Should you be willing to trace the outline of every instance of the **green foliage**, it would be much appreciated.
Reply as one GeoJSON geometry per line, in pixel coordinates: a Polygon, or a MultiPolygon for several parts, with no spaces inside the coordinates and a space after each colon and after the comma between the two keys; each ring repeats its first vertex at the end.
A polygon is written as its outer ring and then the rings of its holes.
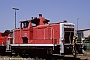
{"type": "Polygon", "coordinates": [[[89,50],[90,52],[90,34],[87,39],[88,44],[87,42],[86,44],[88,52],[89,50]]]}
{"type": "Polygon", "coordinates": [[[87,40],[90,42],[90,35],[89,35],[87,40]]]}
{"type": "Polygon", "coordinates": [[[5,30],[4,35],[7,36],[8,36],[9,33],[10,35],[10,30],[5,30]]]}
{"type": "Polygon", "coordinates": [[[9,34],[10,32],[10,30],[5,30],[5,32],[3,33],[9,34]]]}
{"type": "Polygon", "coordinates": [[[0,35],[4,36],[8,36],[9,33],[10,35],[11,31],[9,30],[5,30],[5,32],[0,35]]]}

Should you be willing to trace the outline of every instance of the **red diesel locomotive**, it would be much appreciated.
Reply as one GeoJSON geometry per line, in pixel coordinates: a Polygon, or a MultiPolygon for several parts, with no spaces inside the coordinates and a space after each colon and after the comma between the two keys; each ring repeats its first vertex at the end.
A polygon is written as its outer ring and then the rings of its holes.
{"type": "MultiPolygon", "coordinates": [[[[7,40],[10,42],[6,45],[8,45],[6,49],[7,50],[11,51],[11,53],[15,53],[20,55],[25,54],[61,54],[59,55],[65,54],[63,55],[69,54],[73,54],[73,36],[75,36],[75,24],[67,22],[66,19],[64,22],[52,23],[47,23],[51,20],[48,20],[41,16],[43,15],[41,14],[40,13],[38,19],[37,17],[33,18],[33,16],[31,20],[20,21],[20,28],[18,28],[14,29],[13,34],[13,43],[10,43],[12,39],[7,40]]],[[[76,50],[79,52],[77,53],[82,53],[83,47],[82,49],[82,44],[78,44],[76,50]]]]}

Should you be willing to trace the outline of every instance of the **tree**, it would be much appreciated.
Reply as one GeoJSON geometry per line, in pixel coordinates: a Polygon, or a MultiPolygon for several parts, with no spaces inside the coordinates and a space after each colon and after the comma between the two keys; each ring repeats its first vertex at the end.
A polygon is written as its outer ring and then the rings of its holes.
{"type": "Polygon", "coordinates": [[[87,44],[87,50],[89,50],[90,52],[90,34],[87,39],[88,43],[87,44]]]}
{"type": "Polygon", "coordinates": [[[10,30],[5,30],[4,34],[6,35],[4,36],[8,36],[9,33],[10,35],[10,30]]]}
{"type": "Polygon", "coordinates": [[[87,41],[88,40],[89,43],[90,41],[90,36],[89,34],[87,41]]]}

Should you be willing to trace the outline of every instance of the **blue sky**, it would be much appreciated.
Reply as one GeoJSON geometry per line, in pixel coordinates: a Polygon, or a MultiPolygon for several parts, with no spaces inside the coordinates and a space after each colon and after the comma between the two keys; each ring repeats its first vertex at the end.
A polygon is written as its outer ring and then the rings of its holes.
{"type": "Polygon", "coordinates": [[[14,29],[14,10],[11,9],[14,7],[16,7],[20,9],[21,10],[17,11],[17,27],[19,27],[19,21],[22,20],[31,19],[31,17],[37,17],[39,13],[42,13],[44,17],[47,17],[45,18],[50,19],[51,22],[60,22],[64,20],[68,20],[66,21],[74,23],[76,24],[77,20],[77,18],[79,18],[78,22],[79,26],[79,30],[80,29],[90,28],[90,0],[0,0],[0,31],[2,32],[6,30],[7,29],[14,29]]]}

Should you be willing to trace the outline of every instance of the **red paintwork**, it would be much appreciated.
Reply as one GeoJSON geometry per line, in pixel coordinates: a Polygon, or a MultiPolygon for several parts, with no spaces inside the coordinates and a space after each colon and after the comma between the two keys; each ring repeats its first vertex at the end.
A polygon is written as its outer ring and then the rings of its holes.
{"type": "Polygon", "coordinates": [[[59,24],[51,24],[51,25],[48,25],[48,26],[46,25],[46,26],[41,25],[36,27],[32,27],[33,28],[33,31],[30,31],[30,29],[29,28],[24,28],[24,29],[16,29],[14,33],[15,33],[15,43],[19,44],[18,43],[23,43],[22,38],[21,37],[27,37],[28,38],[28,43],[30,43],[30,44],[39,44],[40,43],[40,44],[52,44],[53,43],[53,39],[56,41],[54,42],[55,44],[58,44],[59,43],[59,38],[60,38],[59,32],[60,33],[60,28],[59,27],[60,25],[59,24]],[[51,33],[51,28],[50,27],[53,27],[54,30],[52,30],[52,33],[51,33]],[[44,29],[45,29],[45,37],[44,37],[44,29]],[[52,39],[51,39],[51,34],[52,34],[52,39]],[[25,33],[27,33],[26,36],[25,36],[25,33]],[[20,35],[22,36],[20,37],[20,35]],[[49,27],[49,26],[51,26],[49,27]],[[55,31],[53,32],[53,31],[55,31]],[[21,34],[20,33],[21,32],[21,34]],[[48,28],[47,27],[48,27],[48,28]]]}
{"type": "MultiPolygon", "coordinates": [[[[14,30],[14,36],[15,34],[14,38],[15,36],[14,40],[15,39],[14,43],[17,44],[23,44],[23,43],[22,37],[27,37],[28,39],[28,43],[26,44],[59,44],[60,32],[60,24],[58,23],[48,24],[44,24],[43,21],[44,21],[44,17],[40,17],[37,19],[40,19],[39,25],[37,26],[32,26],[32,24],[33,23],[29,22],[29,26],[26,28],[19,28],[14,30]]],[[[30,19],[30,21],[31,21],[31,20],[30,19]]],[[[21,24],[21,26],[22,26],[22,25],[21,24]]]]}
{"type": "Polygon", "coordinates": [[[3,41],[6,46],[6,41],[8,38],[8,36],[2,36],[3,33],[0,32],[0,45],[1,45],[3,41]]]}
{"type": "Polygon", "coordinates": [[[39,17],[40,19],[40,21],[39,25],[43,25],[44,23],[43,24],[44,18],[45,17],[39,17]]]}

